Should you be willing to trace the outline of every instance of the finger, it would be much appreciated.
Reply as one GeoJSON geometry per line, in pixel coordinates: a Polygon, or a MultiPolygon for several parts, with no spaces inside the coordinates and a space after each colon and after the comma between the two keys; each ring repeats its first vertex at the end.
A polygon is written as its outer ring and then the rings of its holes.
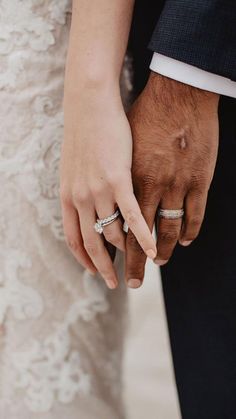
{"type": "Polygon", "coordinates": [[[181,232],[180,239],[179,241],[181,245],[186,246],[190,245],[193,240],[198,236],[203,220],[205,212],[206,205],[208,192],[206,191],[199,191],[193,190],[189,192],[185,200],[185,213],[183,226],[181,232]]]}
{"type": "Polygon", "coordinates": [[[84,248],[80,228],[79,218],[77,210],[73,207],[72,203],[70,204],[66,204],[62,203],[62,212],[64,231],[67,245],[72,253],[79,263],[93,275],[97,272],[97,270],[84,248]]]}
{"type": "MultiPolygon", "coordinates": [[[[138,288],[142,284],[145,272],[145,266],[147,257],[137,240],[132,231],[129,230],[128,232],[126,244],[126,280],[129,287],[134,288],[138,288]]],[[[160,198],[160,194],[157,189],[151,193],[147,188],[137,193],[137,197],[140,208],[150,230],[152,231],[154,223],[157,208],[160,198]]]]}
{"type": "Polygon", "coordinates": [[[112,244],[108,242],[104,239],[105,245],[105,246],[112,261],[114,264],[116,253],[116,247],[112,245],[112,244]]]}
{"type": "MultiPolygon", "coordinates": [[[[125,234],[122,228],[123,224],[121,218],[119,217],[110,224],[104,227],[103,234],[106,240],[113,245],[122,251],[125,251],[125,234]]],[[[103,219],[113,214],[117,209],[117,207],[114,202],[113,203],[111,198],[110,200],[106,197],[101,197],[95,201],[95,205],[97,214],[99,219],[103,219]]]]}
{"type": "Polygon", "coordinates": [[[103,238],[100,234],[95,231],[94,226],[96,220],[96,216],[95,209],[84,207],[79,209],[79,213],[81,230],[84,246],[88,254],[101,275],[104,279],[108,287],[112,289],[118,285],[118,281],[116,273],[111,259],[106,248],[105,247],[103,238]]]}
{"type": "MultiPolygon", "coordinates": [[[[157,220],[157,255],[154,262],[161,266],[168,262],[171,256],[179,238],[181,230],[182,222],[182,218],[176,219],[169,219],[158,217],[157,220]]],[[[183,194],[178,195],[175,190],[166,192],[160,203],[160,208],[165,209],[183,209],[183,194]]]]}
{"type": "Polygon", "coordinates": [[[156,256],[156,245],[151,232],[149,228],[141,211],[140,207],[134,194],[133,189],[132,182],[124,184],[121,188],[121,186],[116,189],[116,193],[115,198],[123,217],[129,228],[132,232],[136,238],[140,246],[148,257],[152,259],[156,256]]]}

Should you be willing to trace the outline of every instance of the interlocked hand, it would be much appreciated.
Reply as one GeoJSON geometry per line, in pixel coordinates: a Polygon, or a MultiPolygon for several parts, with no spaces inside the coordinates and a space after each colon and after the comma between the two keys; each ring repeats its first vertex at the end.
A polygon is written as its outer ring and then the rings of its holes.
{"type": "MultiPolygon", "coordinates": [[[[133,139],[133,152],[132,175],[135,194],[141,209],[149,227],[152,231],[158,207],[166,209],[185,209],[184,219],[179,218],[174,220],[160,218],[158,222],[157,241],[157,255],[155,260],[158,265],[163,265],[168,261],[178,241],[183,245],[188,245],[197,237],[203,220],[209,187],[213,176],[216,162],[218,146],[218,106],[219,96],[181,83],[159,75],[155,73],[151,73],[147,86],[132,107],[129,117],[133,139]]],[[[136,288],[142,284],[146,257],[131,231],[129,231],[127,238],[126,269],[126,276],[129,286],[136,288]]]]}

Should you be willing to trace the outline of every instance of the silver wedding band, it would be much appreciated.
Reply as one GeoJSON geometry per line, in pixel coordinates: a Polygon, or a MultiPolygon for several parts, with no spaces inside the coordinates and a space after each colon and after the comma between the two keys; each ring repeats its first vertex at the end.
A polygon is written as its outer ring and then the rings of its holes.
{"type": "Polygon", "coordinates": [[[178,219],[183,217],[184,215],[184,209],[176,209],[178,210],[172,209],[165,209],[159,208],[158,213],[159,217],[166,219],[178,219]]]}
{"type": "Polygon", "coordinates": [[[113,214],[103,219],[97,219],[96,223],[94,224],[94,228],[97,233],[102,234],[103,232],[104,227],[109,225],[112,223],[119,217],[120,213],[119,209],[117,209],[113,214]]]}

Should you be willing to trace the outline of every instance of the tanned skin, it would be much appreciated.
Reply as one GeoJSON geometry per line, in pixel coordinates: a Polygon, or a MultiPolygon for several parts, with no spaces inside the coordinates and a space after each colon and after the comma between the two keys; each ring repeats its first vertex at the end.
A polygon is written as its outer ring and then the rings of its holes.
{"type": "MultiPolygon", "coordinates": [[[[204,215],[208,192],[213,176],[216,162],[218,147],[218,109],[219,95],[201,90],[157,74],[152,72],[145,88],[134,104],[129,114],[129,121],[131,126],[133,141],[133,153],[132,174],[135,193],[142,212],[151,230],[154,225],[158,206],[165,209],[179,209],[184,207],[185,211],[184,222],[180,219],[176,220],[169,220],[161,218],[157,227],[157,254],[155,261],[159,266],[168,262],[178,241],[186,247],[198,236],[204,215]]],[[[137,287],[141,285],[143,280],[146,257],[130,230],[127,237],[126,268],[126,279],[137,287]]]]}

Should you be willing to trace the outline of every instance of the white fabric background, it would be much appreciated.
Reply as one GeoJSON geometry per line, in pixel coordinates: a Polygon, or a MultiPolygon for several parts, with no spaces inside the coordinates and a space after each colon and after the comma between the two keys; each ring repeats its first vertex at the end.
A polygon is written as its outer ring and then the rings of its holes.
{"type": "Polygon", "coordinates": [[[180,419],[178,402],[172,368],[172,362],[170,352],[162,294],[160,278],[156,265],[150,262],[147,267],[145,279],[143,286],[139,289],[129,291],[130,322],[127,340],[127,345],[125,355],[125,388],[124,388],[126,404],[128,409],[128,419],[180,419]]]}

